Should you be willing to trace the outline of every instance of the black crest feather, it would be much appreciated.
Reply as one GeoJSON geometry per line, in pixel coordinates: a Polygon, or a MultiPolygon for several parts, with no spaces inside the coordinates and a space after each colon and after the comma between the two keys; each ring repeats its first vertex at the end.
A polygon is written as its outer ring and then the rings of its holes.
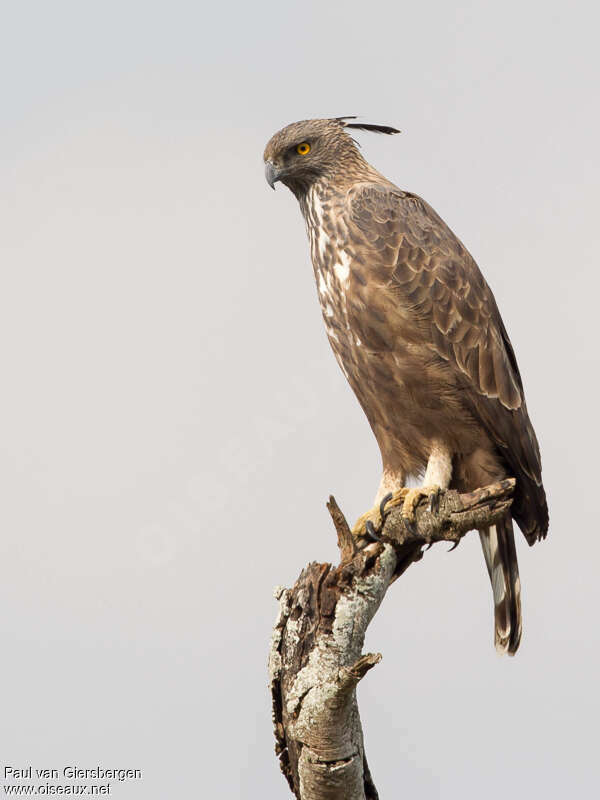
{"type": "Polygon", "coordinates": [[[361,123],[354,123],[346,122],[346,120],[352,120],[358,118],[355,116],[345,116],[343,117],[334,118],[345,128],[351,128],[386,134],[390,135],[400,133],[400,130],[390,126],[384,125],[361,123]]]}
{"type": "Polygon", "coordinates": [[[359,129],[374,132],[386,134],[395,134],[400,133],[400,130],[390,126],[373,124],[349,123],[346,123],[344,127],[348,128],[359,129]]]}

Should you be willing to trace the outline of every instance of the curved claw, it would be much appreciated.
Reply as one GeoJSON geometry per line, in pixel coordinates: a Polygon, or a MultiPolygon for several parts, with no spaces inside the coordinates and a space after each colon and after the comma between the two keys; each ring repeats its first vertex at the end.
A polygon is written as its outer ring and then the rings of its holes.
{"type": "Polygon", "coordinates": [[[430,549],[433,545],[433,542],[430,542],[425,546],[424,551],[425,552],[430,549]]]}
{"type": "Polygon", "coordinates": [[[439,506],[441,491],[439,487],[429,496],[429,509],[428,507],[429,512],[435,514],[439,510],[439,506]]]}
{"type": "Polygon", "coordinates": [[[375,529],[371,520],[367,520],[365,524],[366,533],[372,540],[377,542],[381,542],[381,537],[376,534],[375,529]]]}
{"type": "Polygon", "coordinates": [[[416,536],[417,534],[417,529],[415,521],[410,519],[403,515],[401,518],[404,525],[411,534],[411,535],[416,536]]]}
{"type": "Polygon", "coordinates": [[[382,499],[379,506],[379,509],[382,522],[383,525],[385,518],[385,507],[392,498],[394,493],[388,492],[382,499]]]}
{"type": "Polygon", "coordinates": [[[452,546],[447,552],[449,553],[456,549],[460,543],[461,539],[457,539],[455,543],[452,546]]]}

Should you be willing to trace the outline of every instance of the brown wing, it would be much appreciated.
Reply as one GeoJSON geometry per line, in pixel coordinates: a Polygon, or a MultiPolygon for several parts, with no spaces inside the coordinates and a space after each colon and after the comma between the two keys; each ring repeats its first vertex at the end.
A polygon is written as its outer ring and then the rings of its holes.
{"type": "Polygon", "coordinates": [[[548,523],[547,507],[541,479],[541,465],[538,443],[527,413],[522,383],[514,353],[492,293],[475,262],[463,245],[430,206],[419,197],[403,192],[392,184],[359,184],[348,195],[351,232],[367,244],[371,253],[388,274],[388,286],[398,292],[399,300],[414,310],[416,322],[432,349],[452,366],[458,384],[464,392],[464,400],[475,418],[479,420],[494,442],[517,481],[517,491],[512,513],[530,543],[546,535],[548,523]]]}

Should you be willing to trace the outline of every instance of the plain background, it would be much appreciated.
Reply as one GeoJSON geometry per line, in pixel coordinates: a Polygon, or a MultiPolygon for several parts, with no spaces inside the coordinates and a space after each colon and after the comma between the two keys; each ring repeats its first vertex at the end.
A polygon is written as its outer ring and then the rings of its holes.
{"type": "Polygon", "coordinates": [[[0,5],[1,396],[0,519],[0,766],[142,768],[143,780],[112,787],[115,798],[288,797],[273,751],[266,665],[268,642],[276,611],[272,586],[292,584],[305,562],[336,559],[335,537],[323,503],[332,491],[351,521],[369,506],[379,480],[379,455],[367,422],[329,351],[318,306],[304,228],[294,197],[282,186],[273,194],[264,182],[261,151],[275,130],[299,118],[350,114],[403,129],[400,137],[358,134],[365,156],[396,183],[427,198],[473,252],[494,292],[516,350],[541,448],[551,515],[550,538],[531,550],[518,539],[524,598],[524,640],[516,659],[498,658],[493,650],[491,592],[476,534],[450,555],[439,545],[392,588],[369,631],[366,647],[385,656],[358,689],[369,760],[381,797],[450,798],[592,797],[598,789],[598,446],[598,6],[582,2],[275,3],[23,2],[0,5]]]}

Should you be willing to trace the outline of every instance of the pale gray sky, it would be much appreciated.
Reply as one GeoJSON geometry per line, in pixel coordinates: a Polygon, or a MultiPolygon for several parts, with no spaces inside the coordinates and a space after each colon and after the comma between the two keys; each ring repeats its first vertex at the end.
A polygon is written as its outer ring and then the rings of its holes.
{"type": "Polygon", "coordinates": [[[295,200],[283,187],[271,193],[262,176],[262,150],[273,131],[298,118],[352,114],[403,129],[397,138],[359,134],[365,156],[397,184],[426,197],[468,246],[492,286],[516,351],[541,446],[551,515],[550,538],[531,550],[518,541],[524,599],[524,640],[516,659],[499,659],[493,650],[491,594],[476,534],[451,555],[436,547],[393,587],[369,631],[367,646],[385,657],[358,690],[369,761],[382,797],[449,798],[591,797],[597,790],[599,540],[596,505],[598,358],[598,9],[588,2],[285,3],[105,2],[21,2],[0,5],[0,137],[2,418],[0,536],[0,766],[142,768],[143,780],[113,785],[113,798],[282,798],[287,790],[274,757],[266,669],[267,644],[276,610],[272,586],[292,583],[306,561],[336,559],[335,539],[323,503],[332,491],[351,520],[369,506],[379,479],[379,456],[372,434],[328,347],[320,317],[304,229],[295,200]]]}

